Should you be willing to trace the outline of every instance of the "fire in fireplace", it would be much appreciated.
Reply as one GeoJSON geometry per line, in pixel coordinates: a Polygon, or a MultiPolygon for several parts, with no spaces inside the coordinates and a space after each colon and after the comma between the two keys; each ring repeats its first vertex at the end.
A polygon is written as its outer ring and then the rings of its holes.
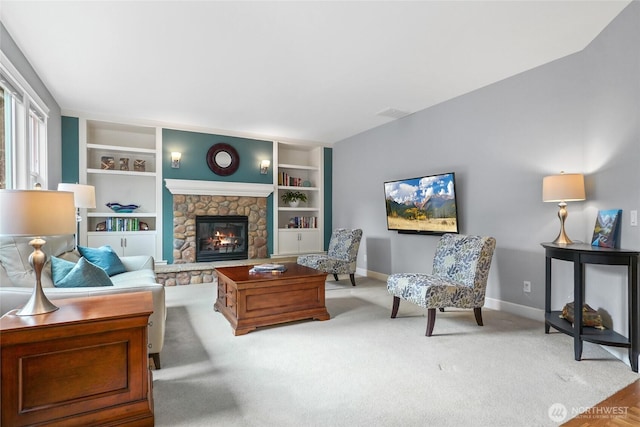
{"type": "Polygon", "coordinates": [[[228,260],[248,259],[248,216],[224,215],[208,215],[206,216],[196,216],[196,262],[202,262],[228,260]]]}

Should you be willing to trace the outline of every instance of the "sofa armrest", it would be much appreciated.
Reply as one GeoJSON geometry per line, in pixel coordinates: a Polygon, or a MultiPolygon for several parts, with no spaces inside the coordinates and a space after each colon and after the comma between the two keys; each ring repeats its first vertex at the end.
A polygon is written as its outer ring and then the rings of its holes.
{"type": "Polygon", "coordinates": [[[132,271],[145,269],[149,269],[154,270],[155,266],[155,262],[153,257],[144,255],[139,255],[135,256],[124,256],[120,258],[127,271],[132,271]]]}

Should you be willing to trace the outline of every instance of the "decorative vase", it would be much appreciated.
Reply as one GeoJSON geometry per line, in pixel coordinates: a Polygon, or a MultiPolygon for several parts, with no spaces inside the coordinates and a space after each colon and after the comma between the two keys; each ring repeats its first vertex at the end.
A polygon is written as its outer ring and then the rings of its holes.
{"type": "Polygon", "coordinates": [[[127,205],[123,205],[119,203],[115,202],[111,202],[106,204],[106,206],[110,208],[113,211],[117,213],[130,213],[140,207],[141,206],[133,204],[127,205]]]}
{"type": "Polygon", "coordinates": [[[293,208],[298,207],[298,206],[300,202],[299,200],[294,200],[296,201],[292,201],[288,202],[289,206],[293,208]]]}

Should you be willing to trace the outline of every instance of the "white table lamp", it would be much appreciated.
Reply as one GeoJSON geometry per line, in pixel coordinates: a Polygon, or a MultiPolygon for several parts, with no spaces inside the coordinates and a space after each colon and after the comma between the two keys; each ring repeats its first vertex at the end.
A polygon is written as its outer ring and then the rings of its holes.
{"type": "Polygon", "coordinates": [[[58,191],[66,191],[74,193],[74,204],[76,208],[76,213],[77,229],[75,235],[76,248],[79,242],[79,233],[80,229],[79,224],[82,220],[80,213],[81,208],[96,208],[95,191],[95,187],[90,185],[67,183],[58,183],[58,191]]]}
{"type": "Polygon", "coordinates": [[[581,201],[586,199],[584,183],[584,176],[581,174],[566,174],[562,171],[561,174],[549,176],[543,178],[543,202],[558,202],[559,210],[558,215],[561,226],[559,234],[553,243],[560,244],[571,244],[574,243],[570,240],[565,231],[565,221],[568,214],[566,208],[566,202],[571,201],[581,201]]]}
{"type": "Polygon", "coordinates": [[[35,237],[28,243],[35,249],[28,259],[34,268],[36,279],[34,289],[30,299],[24,307],[17,312],[18,315],[33,315],[46,313],[57,310],[56,306],[49,301],[42,290],[41,277],[42,270],[47,258],[41,248],[46,242],[41,236],[70,234],[74,233],[76,229],[74,194],[70,192],[31,190],[0,190],[0,235],[23,237],[35,237]]]}

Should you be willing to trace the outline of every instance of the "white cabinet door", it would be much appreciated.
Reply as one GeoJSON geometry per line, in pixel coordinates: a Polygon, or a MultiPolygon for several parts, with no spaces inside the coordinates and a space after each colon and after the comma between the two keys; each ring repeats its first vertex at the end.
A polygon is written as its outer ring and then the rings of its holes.
{"type": "Polygon", "coordinates": [[[112,232],[106,232],[98,234],[92,234],[88,236],[88,247],[99,247],[105,245],[111,246],[116,253],[121,256],[144,255],[155,256],[156,248],[156,235],[152,231],[147,234],[124,234],[112,232]]]}
{"type": "Polygon", "coordinates": [[[124,256],[124,249],[122,245],[122,241],[123,237],[121,234],[109,233],[102,233],[98,235],[89,235],[87,239],[87,246],[90,247],[95,248],[107,245],[111,247],[119,256],[124,256]]]}
{"type": "Polygon", "coordinates": [[[139,234],[126,236],[124,240],[124,253],[126,256],[137,255],[146,255],[154,257],[156,252],[156,238],[155,234],[148,233],[150,234],[139,234]]]}
{"type": "Polygon", "coordinates": [[[298,242],[299,234],[297,231],[283,230],[278,233],[279,240],[278,241],[280,254],[293,254],[298,253],[298,242]]]}
{"type": "Polygon", "coordinates": [[[321,250],[319,243],[320,239],[319,237],[319,233],[317,229],[311,230],[301,230],[299,234],[300,234],[300,238],[298,242],[299,243],[298,248],[298,253],[317,252],[321,250]]]}
{"type": "Polygon", "coordinates": [[[320,237],[318,229],[296,229],[294,230],[283,230],[279,231],[278,240],[280,254],[297,254],[313,252],[318,252],[322,250],[320,246],[320,237]]]}

